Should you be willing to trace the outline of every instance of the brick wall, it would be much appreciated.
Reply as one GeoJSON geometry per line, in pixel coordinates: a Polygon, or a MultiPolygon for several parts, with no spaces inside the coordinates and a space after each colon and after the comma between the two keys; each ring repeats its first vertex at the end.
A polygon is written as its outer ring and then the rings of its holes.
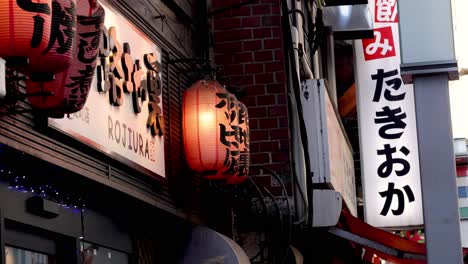
{"type": "MultiPolygon", "coordinates": [[[[283,176],[287,183],[291,171],[288,115],[286,91],[284,57],[283,43],[281,25],[280,0],[260,0],[253,3],[218,14],[213,18],[215,63],[222,67],[223,77],[227,77],[228,82],[243,89],[245,93],[238,99],[247,105],[249,112],[251,135],[251,156],[253,165],[266,165],[283,176]]],[[[270,176],[261,169],[252,167],[251,174],[260,176],[254,178],[257,182],[269,186],[275,185],[270,176]]],[[[211,10],[239,4],[242,0],[212,0],[211,10]]],[[[272,187],[273,192],[278,191],[279,187],[272,187]]]]}

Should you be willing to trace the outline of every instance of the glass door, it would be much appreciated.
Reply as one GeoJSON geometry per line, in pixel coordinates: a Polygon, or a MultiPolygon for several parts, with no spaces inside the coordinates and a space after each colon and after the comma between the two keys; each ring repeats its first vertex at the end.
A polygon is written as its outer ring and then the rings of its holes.
{"type": "Polygon", "coordinates": [[[6,264],[55,264],[54,257],[49,255],[32,251],[6,245],[5,250],[6,264]]]}
{"type": "Polygon", "coordinates": [[[86,242],[81,242],[81,256],[83,260],[84,264],[129,264],[129,256],[122,252],[111,249],[86,242]]]}

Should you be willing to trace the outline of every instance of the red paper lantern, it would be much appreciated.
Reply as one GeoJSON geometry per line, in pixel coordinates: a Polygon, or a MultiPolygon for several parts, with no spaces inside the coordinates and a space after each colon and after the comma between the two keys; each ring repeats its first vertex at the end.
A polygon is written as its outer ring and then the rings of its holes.
{"type": "Polygon", "coordinates": [[[197,82],[185,91],[183,98],[183,118],[182,122],[183,128],[183,137],[185,154],[188,165],[193,170],[202,174],[207,178],[212,179],[226,179],[233,174],[228,174],[230,169],[230,153],[231,149],[230,138],[233,135],[230,127],[232,106],[231,95],[220,85],[215,81],[207,81],[203,80],[197,82]]]}
{"type": "MultiPolygon", "coordinates": [[[[51,30],[51,0],[2,0],[0,3],[0,57],[4,58],[9,62],[16,58],[28,59],[37,57],[46,50],[50,36],[51,30]]],[[[28,60],[22,60],[25,62],[28,60]]]]}
{"type": "Polygon", "coordinates": [[[207,175],[206,178],[210,180],[221,180],[228,179],[239,172],[239,145],[240,147],[239,138],[238,113],[239,103],[236,97],[232,94],[226,91],[228,98],[227,103],[227,107],[225,116],[228,123],[221,125],[220,123],[220,134],[219,138],[225,147],[225,158],[224,162],[226,169],[219,171],[217,175],[207,175]]]}
{"type": "Polygon", "coordinates": [[[52,19],[50,39],[49,38],[47,48],[38,56],[31,58],[27,70],[32,76],[37,75],[42,78],[47,72],[53,79],[53,74],[59,73],[68,69],[72,62],[75,49],[76,29],[76,22],[77,18],[76,13],[76,0],[52,0],[52,19]]]}
{"type": "Polygon", "coordinates": [[[239,154],[237,157],[238,168],[238,172],[226,180],[226,184],[235,185],[243,183],[247,179],[249,171],[250,161],[250,132],[247,107],[242,103],[238,101],[238,112],[237,116],[238,122],[238,138],[236,139],[239,143],[239,154]]]}
{"type": "Polygon", "coordinates": [[[88,3],[88,1],[78,1],[77,15],[77,30],[76,35],[75,50],[72,63],[67,70],[56,75],[53,81],[40,83],[27,81],[27,93],[48,92],[52,92],[53,96],[44,96],[30,97],[29,100],[33,107],[48,110],[50,116],[55,117],[61,117],[65,114],[79,111],[85,104],[95,71],[101,36],[101,32],[104,22],[104,9],[99,5],[94,8],[91,16],[87,16],[90,6],[83,8],[82,4],[88,3]],[[78,12],[87,13],[82,14],[78,12]]]}

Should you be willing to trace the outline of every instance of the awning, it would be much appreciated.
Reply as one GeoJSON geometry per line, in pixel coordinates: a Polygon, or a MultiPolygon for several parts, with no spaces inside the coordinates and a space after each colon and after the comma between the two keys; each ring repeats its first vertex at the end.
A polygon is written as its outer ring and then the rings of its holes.
{"type": "Polygon", "coordinates": [[[380,258],[391,262],[404,264],[409,263],[415,264],[426,263],[426,251],[425,244],[417,243],[374,227],[353,216],[344,209],[341,214],[340,224],[336,227],[330,229],[329,232],[334,235],[343,238],[360,245],[365,249],[365,255],[371,256],[376,255],[380,258]]]}

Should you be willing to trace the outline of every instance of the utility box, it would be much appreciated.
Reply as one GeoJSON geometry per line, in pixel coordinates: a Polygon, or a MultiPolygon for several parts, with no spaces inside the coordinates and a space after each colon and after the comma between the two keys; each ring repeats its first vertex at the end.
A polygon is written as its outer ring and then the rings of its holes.
{"type": "Polygon", "coordinates": [[[351,213],[356,217],[357,211],[355,177],[353,151],[350,144],[338,113],[328,94],[325,81],[321,79],[315,80],[308,80],[302,83],[301,88],[301,102],[303,110],[303,114],[308,140],[308,149],[313,176],[312,181],[314,185],[314,189],[332,189],[338,191],[341,195],[351,213]]]}

